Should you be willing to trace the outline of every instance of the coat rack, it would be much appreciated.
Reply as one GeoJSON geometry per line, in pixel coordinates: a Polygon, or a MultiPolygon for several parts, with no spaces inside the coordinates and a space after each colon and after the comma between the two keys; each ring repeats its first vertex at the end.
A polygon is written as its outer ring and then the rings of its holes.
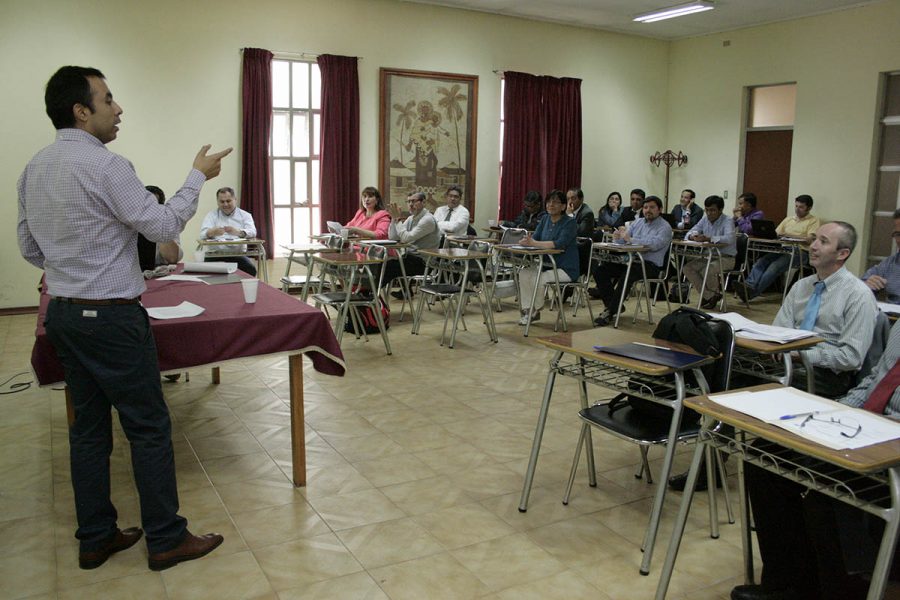
{"type": "Polygon", "coordinates": [[[666,168],[665,179],[664,211],[668,213],[669,178],[670,172],[670,168],[674,165],[680,166],[688,162],[688,157],[680,151],[677,154],[670,150],[663,152],[657,152],[650,157],[650,163],[658,167],[664,163],[666,168]]]}

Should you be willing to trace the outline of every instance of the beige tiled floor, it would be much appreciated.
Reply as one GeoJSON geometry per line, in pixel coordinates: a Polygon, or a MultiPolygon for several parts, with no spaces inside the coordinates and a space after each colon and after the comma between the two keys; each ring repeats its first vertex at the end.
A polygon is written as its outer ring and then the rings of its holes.
{"type": "MultiPolygon", "coordinates": [[[[390,332],[394,354],[387,357],[377,336],[367,342],[346,336],[343,345],[348,368],[345,378],[324,377],[305,364],[309,486],[295,489],[290,483],[290,442],[286,358],[276,356],[223,364],[222,385],[211,385],[209,371],[193,370],[189,382],[163,383],[172,414],[182,512],[195,532],[222,531],[227,542],[210,556],[160,573],[148,571],[144,544],[115,556],[94,572],[78,570],[63,392],[34,388],[0,397],[4,417],[0,426],[0,598],[368,598],[625,599],[652,598],[679,496],[669,496],[650,577],[639,576],[640,545],[654,488],[632,477],[639,454],[634,446],[595,433],[599,486],[590,489],[582,466],[568,507],[560,502],[579,427],[576,417],[577,387],[573,381],[558,381],[528,513],[516,510],[550,353],[521,336],[515,308],[509,305],[496,318],[501,342],[491,344],[473,309],[454,350],[439,346],[440,320],[438,313],[426,314],[420,336],[410,336],[410,320],[393,322],[390,332]]],[[[738,526],[723,522],[721,539],[708,538],[704,497],[697,498],[670,591],[670,598],[725,598],[742,573],[738,526]]],[[[0,381],[26,371],[16,381],[27,380],[35,316],[0,317],[0,381]]],[[[128,460],[128,446],[117,427],[112,467],[115,497],[122,527],[138,525],[138,504],[128,460]]],[[[750,317],[768,322],[781,298],[773,296],[749,310],[750,317]]],[[[550,314],[532,330],[534,337],[551,333],[550,314]]],[[[648,324],[623,319],[622,330],[650,331],[648,324]]],[[[586,310],[569,322],[574,329],[589,327],[586,310]]],[[[614,341],[618,332],[604,328],[604,340],[614,341]]],[[[682,450],[676,468],[683,468],[688,455],[682,450]]]]}

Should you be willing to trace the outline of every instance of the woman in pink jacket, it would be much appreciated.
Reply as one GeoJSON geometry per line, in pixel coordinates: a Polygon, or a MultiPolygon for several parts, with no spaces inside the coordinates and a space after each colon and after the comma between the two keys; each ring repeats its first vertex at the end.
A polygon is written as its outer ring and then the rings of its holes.
{"type": "Polygon", "coordinates": [[[369,186],[363,189],[360,202],[361,207],[353,218],[347,224],[350,234],[367,239],[387,239],[388,231],[391,220],[390,214],[384,208],[382,197],[377,188],[369,186]]]}

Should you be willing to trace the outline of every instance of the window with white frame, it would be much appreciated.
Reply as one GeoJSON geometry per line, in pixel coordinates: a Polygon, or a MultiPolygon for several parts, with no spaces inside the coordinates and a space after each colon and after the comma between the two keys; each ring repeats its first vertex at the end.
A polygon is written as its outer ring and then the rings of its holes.
{"type": "Polygon", "coordinates": [[[321,81],[318,64],[311,62],[275,58],[272,62],[272,88],[273,92],[272,131],[270,146],[271,175],[274,210],[274,239],[277,255],[282,244],[309,242],[309,236],[319,233],[319,212],[320,208],[319,189],[319,139],[321,104],[321,81]]]}

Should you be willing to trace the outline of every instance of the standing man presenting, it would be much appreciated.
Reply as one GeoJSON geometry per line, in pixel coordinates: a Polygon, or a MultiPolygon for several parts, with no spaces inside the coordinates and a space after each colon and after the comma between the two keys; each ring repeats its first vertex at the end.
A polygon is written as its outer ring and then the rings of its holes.
{"type": "MultiPolygon", "coordinates": [[[[208,213],[203,220],[200,232],[201,239],[239,239],[254,238],[257,234],[253,219],[250,213],[239,208],[234,190],[228,186],[218,189],[216,195],[218,208],[208,213]]],[[[240,270],[255,277],[258,271],[248,256],[225,257],[217,257],[208,255],[204,258],[206,262],[219,262],[223,261],[236,262],[240,270]]],[[[242,252],[246,250],[246,245],[219,246],[220,251],[237,252],[242,252]]]]}
{"type": "Polygon", "coordinates": [[[140,498],[142,523],[147,535],[150,569],[161,570],[206,555],[224,541],[220,534],[193,536],[187,529],[187,521],[178,514],[178,499],[169,414],[161,390],[156,347],[140,297],[146,288],[138,263],[137,233],[156,243],[174,239],[196,211],[199,192],[205,180],[219,175],[221,160],[231,149],[207,156],[209,145],[202,147],[182,188],[162,206],[138,179],[130,162],[104,148],[116,138],[122,108],[115,102],[102,73],[96,69],[70,66],[59,69],[49,80],[45,94],[46,111],[57,130],[56,141],[36,154],[18,181],[19,214],[17,232],[21,253],[30,263],[44,270],[50,300],[44,326],[62,364],[74,407],[74,422],[69,431],[71,471],[80,544],[79,564],[84,570],[99,567],[113,554],[133,546],[145,532],[138,528],[118,529],[116,508],[111,504],[109,459],[112,449],[112,422],[110,408],[114,406],[130,444],[134,476],[140,498]]]}

